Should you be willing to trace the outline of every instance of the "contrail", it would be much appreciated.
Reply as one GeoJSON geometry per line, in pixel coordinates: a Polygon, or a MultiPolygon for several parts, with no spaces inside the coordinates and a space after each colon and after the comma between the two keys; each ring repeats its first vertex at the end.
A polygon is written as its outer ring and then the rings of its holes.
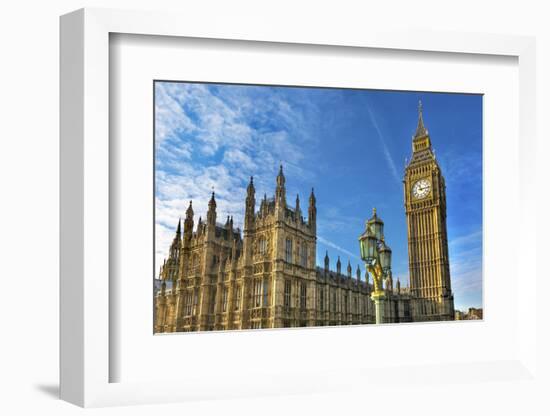
{"type": "Polygon", "coordinates": [[[392,174],[397,182],[401,184],[401,179],[399,175],[395,164],[392,158],[384,139],[378,124],[371,109],[369,105],[367,105],[367,108],[371,122],[376,130],[383,150],[384,156],[392,174]]]}
{"type": "Polygon", "coordinates": [[[360,261],[361,260],[358,256],[347,250],[331,242],[320,236],[317,236],[317,240],[324,244],[325,245],[333,248],[337,250],[350,256],[351,257],[360,261]]]}

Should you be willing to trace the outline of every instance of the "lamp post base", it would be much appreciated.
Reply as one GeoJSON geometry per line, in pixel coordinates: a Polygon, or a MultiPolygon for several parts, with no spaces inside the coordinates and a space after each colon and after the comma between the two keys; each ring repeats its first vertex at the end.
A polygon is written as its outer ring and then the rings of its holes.
{"type": "Polygon", "coordinates": [[[385,308],[385,293],[382,291],[376,291],[372,293],[371,298],[374,302],[375,304],[375,308],[376,324],[380,324],[385,322],[385,318],[384,314],[385,308]]]}

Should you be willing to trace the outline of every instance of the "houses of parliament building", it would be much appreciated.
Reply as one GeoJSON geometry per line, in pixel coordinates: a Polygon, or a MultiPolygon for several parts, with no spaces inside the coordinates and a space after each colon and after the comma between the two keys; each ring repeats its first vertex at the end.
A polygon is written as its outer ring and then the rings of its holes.
{"type": "MultiPolygon", "coordinates": [[[[160,270],[159,285],[155,292],[154,333],[174,332],[367,324],[375,323],[375,309],[371,295],[373,287],[366,272],[362,278],[360,267],[353,271],[349,262],[343,272],[341,261],[337,258],[335,270],[331,268],[328,252],[324,258],[324,267],[316,266],[316,249],[317,211],[315,194],[312,188],[305,213],[298,197],[292,206],[287,199],[282,165],[277,176],[274,197],[262,198],[257,211],[255,188],[251,177],[244,203],[244,232],[234,227],[232,216],[223,225],[217,221],[216,202],[214,192],[209,202],[206,220],[199,219],[196,225],[191,201],[186,211],[183,228],[180,220],[167,256],[160,270]]],[[[395,283],[390,272],[384,280],[384,323],[453,320],[455,315],[450,275],[446,222],[445,181],[433,151],[429,134],[424,124],[420,105],[417,129],[412,140],[412,156],[405,169],[404,181],[405,213],[407,220],[409,271],[410,286],[402,288],[398,279],[395,283]]],[[[366,226],[377,224],[383,227],[382,219],[374,211],[366,226]]]]}

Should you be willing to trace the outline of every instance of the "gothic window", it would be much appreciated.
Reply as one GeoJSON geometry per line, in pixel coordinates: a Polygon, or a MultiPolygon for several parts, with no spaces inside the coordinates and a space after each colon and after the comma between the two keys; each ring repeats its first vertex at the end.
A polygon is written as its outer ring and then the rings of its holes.
{"type": "Polygon", "coordinates": [[[209,307],[209,312],[210,314],[214,314],[215,313],[216,289],[215,287],[211,289],[211,293],[209,307]]]}
{"type": "Polygon", "coordinates": [[[303,282],[300,285],[300,308],[302,311],[306,309],[307,295],[307,283],[303,282]]]}
{"type": "Polygon", "coordinates": [[[222,301],[222,312],[226,312],[227,311],[228,293],[228,288],[226,287],[225,286],[223,290],[222,301]]]}
{"type": "Polygon", "coordinates": [[[261,322],[259,321],[256,321],[252,322],[251,328],[254,329],[260,329],[261,327],[261,322]]]}
{"type": "Polygon", "coordinates": [[[343,313],[346,314],[348,313],[348,295],[346,292],[344,295],[344,300],[343,313]]]}
{"type": "Polygon", "coordinates": [[[325,307],[324,302],[324,290],[322,287],[319,292],[319,308],[321,312],[324,312],[325,307]]]}
{"type": "Polygon", "coordinates": [[[235,299],[234,304],[234,308],[235,310],[239,310],[240,309],[241,297],[241,287],[239,284],[235,289],[235,293],[234,297],[235,299]]]}
{"type": "Polygon", "coordinates": [[[301,264],[302,267],[307,267],[307,244],[304,242],[301,246],[300,248],[301,252],[300,254],[301,264]]]}
{"type": "Polygon", "coordinates": [[[262,303],[262,280],[260,279],[255,279],[254,282],[253,306],[256,307],[260,307],[262,303]]]}
{"type": "Polygon", "coordinates": [[[266,277],[263,281],[263,301],[262,303],[264,307],[267,307],[268,305],[269,284],[269,281],[266,277]]]}
{"type": "Polygon", "coordinates": [[[285,280],[284,287],[284,307],[286,310],[290,309],[291,305],[291,281],[289,280],[285,280]]]}
{"type": "Polygon", "coordinates": [[[404,302],[404,314],[407,318],[408,317],[410,316],[410,306],[409,302],[404,302]]]}
{"type": "Polygon", "coordinates": [[[332,304],[331,306],[332,312],[337,312],[336,307],[336,294],[334,291],[332,294],[332,304]]]}
{"type": "Polygon", "coordinates": [[[258,252],[263,255],[266,253],[267,249],[267,242],[265,238],[264,237],[260,237],[258,244],[258,252]]]}
{"type": "Polygon", "coordinates": [[[185,304],[185,315],[187,316],[191,315],[193,306],[193,295],[192,291],[188,291],[187,293],[186,291],[185,304]]]}
{"type": "Polygon", "coordinates": [[[291,263],[292,263],[292,239],[288,238],[286,239],[285,252],[285,258],[286,262],[291,263]]]}
{"type": "Polygon", "coordinates": [[[354,297],[354,308],[353,313],[356,314],[358,313],[358,301],[357,297],[354,297]]]}
{"type": "Polygon", "coordinates": [[[192,315],[196,315],[197,314],[198,296],[198,290],[195,290],[194,293],[193,298],[192,315]]]}

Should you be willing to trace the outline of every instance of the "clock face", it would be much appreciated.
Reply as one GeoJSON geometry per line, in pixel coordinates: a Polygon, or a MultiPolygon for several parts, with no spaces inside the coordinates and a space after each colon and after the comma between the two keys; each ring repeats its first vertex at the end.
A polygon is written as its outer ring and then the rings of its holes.
{"type": "Polygon", "coordinates": [[[412,190],[413,197],[416,199],[422,199],[426,197],[430,194],[431,188],[431,182],[427,179],[420,179],[413,185],[412,190]]]}

